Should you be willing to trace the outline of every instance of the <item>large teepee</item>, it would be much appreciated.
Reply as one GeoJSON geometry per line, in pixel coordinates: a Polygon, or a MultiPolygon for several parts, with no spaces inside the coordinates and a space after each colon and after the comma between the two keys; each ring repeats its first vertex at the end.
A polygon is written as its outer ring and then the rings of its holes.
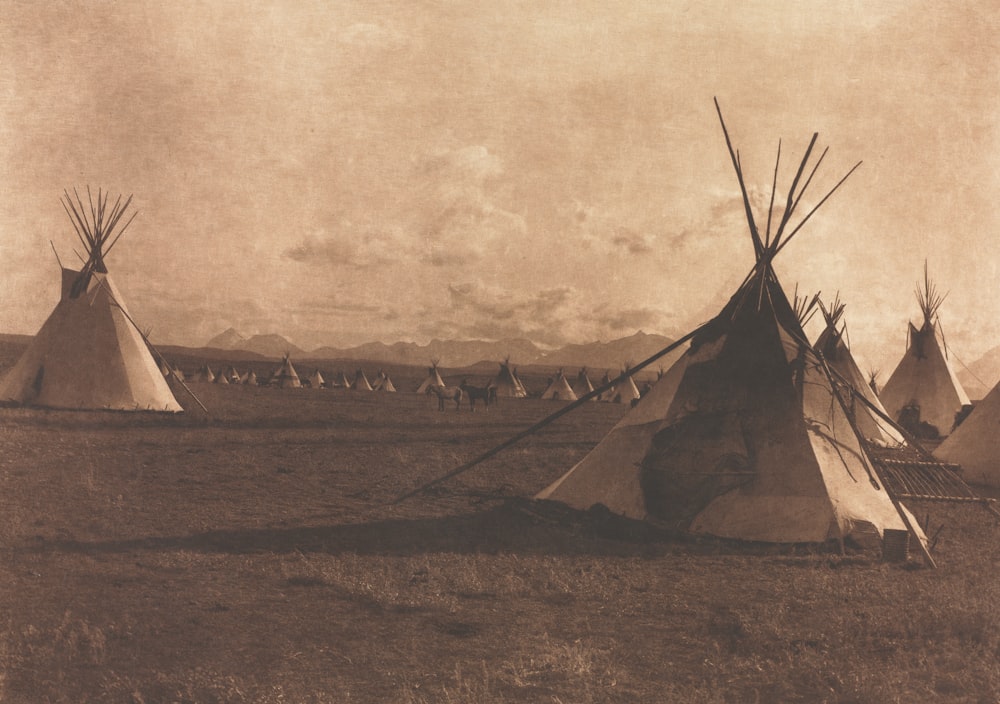
{"type": "Polygon", "coordinates": [[[438,366],[439,360],[435,359],[431,359],[432,366],[428,368],[428,375],[417,388],[417,393],[426,393],[429,386],[446,386],[439,372],[438,366]]]}
{"type": "Polygon", "coordinates": [[[884,446],[897,446],[905,444],[901,434],[886,421],[870,410],[872,404],[883,414],[888,415],[872,386],[857,364],[846,342],[846,328],[842,321],[845,306],[837,296],[829,308],[820,303],[826,326],[815,343],[815,349],[822,355],[840,383],[841,391],[856,425],[865,438],[884,446]]]}
{"type": "Polygon", "coordinates": [[[120,196],[109,208],[109,195],[99,190],[95,203],[88,188],[86,205],[75,191],[73,198],[66,191],[63,205],[84,248],[85,260],[80,270],[61,267],[62,286],[60,300],[23,355],[0,382],[0,401],[59,408],[137,410],[177,412],[181,410],[155,360],[145,338],[130,316],[120,293],[108,273],[104,260],[136,215],[121,224],[131,203],[131,195],[123,204],[120,196]]]}
{"type": "Polygon", "coordinates": [[[758,231],[736,151],[729,149],[740,184],[756,258],[755,266],[720,314],[693,334],[689,348],[650,392],[584,459],[538,496],[585,509],[600,502],[614,512],[639,519],[651,519],[685,530],[727,538],[782,543],[821,542],[850,535],[875,537],[887,529],[907,530],[922,540],[922,534],[907,512],[886,493],[828,368],[809,343],[772,267],[772,260],[830,194],[820,200],[796,228],[788,224],[819,163],[800,185],[816,139],[815,134],[796,174],[772,239],[770,213],[766,231],[758,231]]]}
{"type": "Polygon", "coordinates": [[[890,416],[917,437],[933,439],[950,435],[957,415],[970,401],[951,365],[947,349],[939,333],[937,312],[944,299],[930,280],[925,262],[923,288],[917,287],[916,294],[923,318],[922,328],[917,329],[912,323],[908,323],[908,342],[906,352],[881,391],[880,398],[890,416]]]}

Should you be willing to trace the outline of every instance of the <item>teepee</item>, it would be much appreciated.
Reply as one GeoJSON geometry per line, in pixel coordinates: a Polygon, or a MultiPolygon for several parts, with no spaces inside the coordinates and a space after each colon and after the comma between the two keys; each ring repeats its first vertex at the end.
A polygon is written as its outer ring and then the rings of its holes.
{"type": "Polygon", "coordinates": [[[826,365],[810,345],[771,265],[774,258],[843,179],[791,230],[788,222],[817,168],[799,185],[816,140],[815,134],[794,177],[786,205],[772,237],[770,213],[766,232],[758,230],[736,152],[728,147],[742,192],[755,255],[755,266],[719,314],[692,334],[689,348],[652,389],[583,460],[538,496],[585,509],[599,502],[614,512],[639,519],[650,519],[683,530],[726,538],[779,543],[820,542],[852,536],[873,538],[888,530],[906,530],[922,541],[926,540],[910,515],[886,492],[826,365]]]}
{"type": "MultiPolygon", "coordinates": [[[[634,381],[633,376],[629,376],[616,386],[609,400],[615,403],[622,403],[629,404],[640,399],[641,395],[639,390],[634,381]]],[[[629,371],[630,365],[626,365],[623,371],[624,374],[629,371]]]]}
{"type": "Polygon", "coordinates": [[[352,388],[352,384],[344,372],[342,370],[337,373],[335,378],[334,387],[339,388],[348,389],[352,388]]]}
{"type": "Polygon", "coordinates": [[[322,388],[326,386],[326,382],[320,370],[317,368],[308,378],[311,388],[318,389],[322,388]]]}
{"type": "Polygon", "coordinates": [[[172,378],[178,381],[183,382],[185,378],[184,374],[179,368],[169,365],[166,361],[161,359],[159,366],[159,368],[164,377],[168,379],[172,378]]]}
{"type": "Polygon", "coordinates": [[[0,382],[0,401],[57,408],[135,410],[182,412],[152,354],[148,342],[129,314],[123,298],[108,273],[104,261],[136,215],[120,225],[132,201],[131,195],[123,204],[121,196],[109,207],[109,195],[99,190],[95,203],[88,188],[86,206],[74,189],[74,199],[65,191],[63,205],[84,248],[85,260],[79,271],[61,266],[61,298],[22,356],[0,382]]]}
{"type": "Polygon", "coordinates": [[[372,391],[373,389],[362,368],[357,368],[354,381],[350,388],[361,391],[372,391]]]}
{"type": "Polygon", "coordinates": [[[867,439],[883,446],[898,446],[905,443],[898,430],[869,409],[872,404],[882,413],[888,415],[870,382],[858,366],[845,339],[846,328],[842,321],[845,306],[837,295],[829,309],[819,301],[826,326],[813,346],[823,357],[840,382],[840,388],[857,427],[867,439]],[[858,399],[860,395],[867,403],[858,399]]]}
{"type": "Polygon", "coordinates": [[[207,363],[199,368],[192,377],[192,381],[203,383],[214,383],[215,379],[215,375],[207,363]]]}
{"type": "Polygon", "coordinates": [[[957,415],[970,401],[951,365],[947,349],[939,332],[938,310],[944,300],[930,280],[925,262],[923,289],[918,286],[916,293],[923,319],[920,330],[909,322],[907,351],[883,387],[880,397],[883,404],[892,418],[918,438],[936,439],[950,434],[957,415]]]}
{"type": "Polygon", "coordinates": [[[1000,487],[1000,384],[998,384],[979,402],[968,416],[933,452],[942,461],[961,465],[964,479],[970,483],[1000,487]]]}
{"type": "Polygon", "coordinates": [[[377,375],[376,380],[372,387],[374,391],[396,392],[396,389],[393,383],[389,377],[384,371],[380,369],[377,375]]]}
{"type": "MultiPolygon", "coordinates": [[[[579,399],[595,390],[587,373],[586,367],[583,367],[579,372],[575,381],[572,386],[572,390],[579,399]]],[[[596,401],[599,399],[595,396],[591,401],[596,401]]]]}
{"type": "Polygon", "coordinates": [[[546,399],[568,401],[576,401],[578,397],[569,384],[561,368],[552,379],[541,395],[541,399],[546,399]]]}
{"type": "Polygon", "coordinates": [[[509,367],[509,358],[503,361],[500,365],[500,369],[494,381],[495,388],[497,397],[522,398],[527,396],[525,388],[514,372],[509,367]]]}
{"type": "Polygon", "coordinates": [[[215,376],[214,383],[218,385],[229,385],[231,382],[230,378],[225,367],[220,367],[219,372],[215,376]]]}
{"type": "Polygon", "coordinates": [[[245,374],[240,377],[240,384],[250,386],[255,386],[259,383],[255,372],[252,368],[245,373],[245,374]]]}
{"type": "MultiPolygon", "coordinates": [[[[597,396],[598,401],[608,402],[612,401],[616,393],[616,386],[611,386],[597,396]]],[[[599,382],[599,387],[607,387],[612,381],[609,370],[606,370],[603,376],[599,382]]]]}
{"type": "Polygon", "coordinates": [[[269,385],[273,385],[282,388],[301,388],[301,380],[289,358],[289,354],[286,353],[279,367],[275,369],[269,381],[269,385]]]}
{"type": "Polygon", "coordinates": [[[435,359],[431,359],[432,366],[428,368],[428,375],[417,388],[417,393],[426,393],[429,386],[446,386],[439,372],[438,366],[439,360],[435,359]]]}

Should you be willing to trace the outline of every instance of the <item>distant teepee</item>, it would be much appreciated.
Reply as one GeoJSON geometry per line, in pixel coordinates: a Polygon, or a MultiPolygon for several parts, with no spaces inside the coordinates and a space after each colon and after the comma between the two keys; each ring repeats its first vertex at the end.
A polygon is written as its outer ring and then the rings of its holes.
{"type": "Polygon", "coordinates": [[[869,409],[872,404],[883,414],[888,415],[878,396],[857,364],[845,340],[845,327],[842,321],[845,305],[840,300],[838,295],[829,308],[820,303],[826,326],[814,346],[838,377],[842,394],[854,418],[856,426],[866,438],[882,445],[903,445],[904,441],[900,433],[886,421],[869,409]],[[865,400],[859,400],[856,396],[860,396],[865,400]]]}
{"type": "Polygon", "coordinates": [[[301,381],[288,355],[286,352],[280,365],[274,372],[269,380],[269,384],[283,388],[301,388],[301,381]]]}
{"type": "Polygon", "coordinates": [[[74,198],[64,191],[63,204],[84,250],[85,259],[80,271],[61,266],[62,286],[60,300],[22,356],[0,382],[0,401],[57,408],[139,410],[178,412],[182,410],[153,357],[148,341],[129,315],[123,298],[108,273],[104,261],[136,215],[121,224],[132,201],[131,195],[123,204],[120,196],[109,208],[109,196],[100,189],[95,202],[88,187],[86,205],[74,189],[74,198]]]}
{"type": "MultiPolygon", "coordinates": [[[[583,367],[579,372],[572,388],[578,398],[582,397],[595,390],[587,372],[586,367],[583,367]]],[[[599,397],[593,397],[591,401],[597,401],[599,397]]]]}
{"type": "Polygon", "coordinates": [[[505,359],[500,365],[500,369],[494,381],[498,397],[504,397],[523,398],[527,396],[526,390],[514,371],[510,370],[509,359],[505,359]]]}
{"type": "Polygon", "coordinates": [[[397,391],[392,381],[384,371],[380,369],[377,375],[376,380],[372,387],[374,391],[395,392],[397,391]]]}
{"type": "Polygon", "coordinates": [[[207,363],[199,368],[197,372],[193,375],[191,380],[195,382],[206,383],[214,383],[216,376],[207,363]]]}
{"type": "Polygon", "coordinates": [[[417,388],[417,393],[425,393],[430,386],[445,386],[445,383],[440,375],[438,367],[439,361],[438,359],[431,359],[432,366],[428,368],[428,375],[417,388]]]}
{"type": "Polygon", "coordinates": [[[890,416],[916,437],[933,439],[950,435],[957,416],[971,402],[951,366],[946,345],[940,335],[937,312],[945,298],[930,279],[925,261],[923,288],[918,285],[916,293],[923,319],[920,329],[909,323],[907,351],[883,387],[880,397],[890,416]]]}
{"type": "Polygon", "coordinates": [[[576,401],[578,397],[567,381],[562,369],[560,369],[552,379],[541,395],[541,399],[559,400],[566,401],[576,401]]]}
{"type": "Polygon", "coordinates": [[[356,371],[355,378],[351,388],[361,391],[372,391],[373,389],[362,368],[358,368],[356,371]]]}

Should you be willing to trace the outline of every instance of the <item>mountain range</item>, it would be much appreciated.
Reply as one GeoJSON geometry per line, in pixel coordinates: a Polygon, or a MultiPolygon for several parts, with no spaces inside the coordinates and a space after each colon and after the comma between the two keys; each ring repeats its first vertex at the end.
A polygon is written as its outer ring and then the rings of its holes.
{"type": "Polygon", "coordinates": [[[434,339],[424,346],[411,342],[398,342],[391,344],[372,342],[345,348],[326,346],[310,351],[302,350],[278,334],[246,336],[231,328],[210,339],[204,347],[226,350],[249,352],[271,357],[282,357],[286,352],[299,359],[355,359],[398,364],[422,366],[435,359],[444,367],[465,367],[484,361],[498,361],[506,359],[521,365],[531,364],[569,368],[587,366],[594,370],[617,370],[629,363],[638,363],[672,343],[669,337],[640,331],[630,336],[606,342],[598,341],[582,344],[572,344],[553,350],[547,350],[524,338],[493,341],[474,340],[466,341],[434,339]]]}

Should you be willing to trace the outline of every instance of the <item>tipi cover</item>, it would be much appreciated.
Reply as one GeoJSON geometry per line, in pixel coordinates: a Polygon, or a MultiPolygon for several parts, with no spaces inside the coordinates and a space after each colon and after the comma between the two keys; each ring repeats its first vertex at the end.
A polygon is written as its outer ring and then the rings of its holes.
{"type": "Polygon", "coordinates": [[[337,374],[334,386],[345,389],[350,389],[352,385],[350,381],[344,372],[341,371],[337,374]]]}
{"type": "Polygon", "coordinates": [[[428,375],[417,388],[417,393],[426,393],[429,386],[446,386],[438,370],[438,360],[432,360],[432,366],[428,368],[428,375]]]}
{"type": "Polygon", "coordinates": [[[99,191],[96,205],[92,200],[88,189],[89,210],[77,194],[75,203],[66,192],[64,205],[86,249],[88,259],[80,271],[61,267],[62,284],[60,300],[22,356],[0,381],[0,400],[22,404],[71,409],[104,409],[178,412],[182,411],[148,348],[146,341],[129,316],[124,300],[105,268],[104,258],[132,220],[117,230],[118,224],[131,202],[130,196],[123,206],[120,198],[109,211],[107,194],[99,191]]]}
{"type": "Polygon", "coordinates": [[[576,401],[578,397],[569,384],[564,375],[560,369],[550,382],[548,386],[542,394],[540,398],[545,399],[569,401],[576,401]]]}
{"type": "Polygon", "coordinates": [[[924,288],[916,292],[923,316],[923,323],[919,331],[912,323],[908,323],[908,342],[905,354],[882,389],[880,398],[890,417],[918,437],[943,437],[950,434],[957,414],[970,402],[949,361],[946,347],[940,339],[936,322],[937,311],[944,299],[930,281],[925,264],[924,288]]]}
{"type": "MultiPolygon", "coordinates": [[[[632,408],[591,453],[538,496],[585,509],[599,502],[614,512],[639,519],[650,518],[679,529],[727,538],[780,543],[821,542],[850,535],[873,536],[887,529],[908,530],[923,541],[924,537],[907,512],[898,510],[880,482],[874,482],[874,469],[822,362],[809,343],[770,263],[786,240],[784,230],[801,193],[796,194],[797,176],[775,235],[758,233],[745,187],[742,191],[756,255],[755,268],[718,316],[695,332],[688,350],[639,404],[632,408]]],[[[729,149],[742,188],[744,183],[735,151],[729,149]]]]}

